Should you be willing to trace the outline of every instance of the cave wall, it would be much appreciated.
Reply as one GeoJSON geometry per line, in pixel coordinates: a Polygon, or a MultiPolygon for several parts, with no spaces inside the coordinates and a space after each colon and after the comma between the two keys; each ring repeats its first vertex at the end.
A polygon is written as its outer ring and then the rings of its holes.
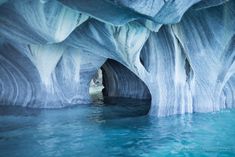
{"type": "Polygon", "coordinates": [[[80,53],[79,49],[64,47],[62,49],[60,45],[29,46],[17,45],[12,46],[11,44],[3,43],[0,49],[0,74],[1,72],[0,81],[0,105],[15,105],[27,107],[44,108],[57,108],[69,106],[81,103],[90,103],[91,99],[89,95],[89,85],[90,81],[97,70],[105,61],[107,59],[100,57],[95,57],[91,54],[87,53],[80,53]]]}
{"type": "Polygon", "coordinates": [[[148,88],[143,81],[139,79],[136,75],[127,68],[121,64],[114,60],[108,59],[103,65],[101,68],[102,70],[103,85],[104,87],[102,91],[103,95],[103,96],[108,97],[122,98],[141,99],[146,99],[150,100],[151,98],[150,92],[149,92],[148,88]]]}
{"type": "MultiPolygon", "coordinates": [[[[108,58],[115,60],[127,68],[143,81],[150,91],[152,100],[150,114],[160,116],[197,112],[205,112],[216,111],[226,108],[234,107],[234,71],[235,35],[235,0],[191,0],[171,0],[167,1],[147,0],[91,0],[87,1],[81,0],[2,0],[0,4],[0,75],[0,99],[1,105],[16,105],[34,107],[52,108],[62,107],[79,103],[87,103],[91,101],[88,92],[89,83],[92,77],[108,58]]],[[[128,79],[125,74],[119,72],[116,77],[128,79]]],[[[120,89],[128,94],[128,90],[120,89]]],[[[141,92],[137,94],[144,95],[141,92]]]]}

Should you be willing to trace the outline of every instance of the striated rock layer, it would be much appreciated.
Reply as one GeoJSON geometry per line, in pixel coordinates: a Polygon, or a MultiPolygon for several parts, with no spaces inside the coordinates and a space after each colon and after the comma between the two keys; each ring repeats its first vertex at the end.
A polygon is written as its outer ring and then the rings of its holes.
{"type": "Polygon", "coordinates": [[[89,83],[99,68],[103,69],[104,76],[105,95],[115,97],[129,97],[139,99],[151,99],[151,107],[150,114],[160,116],[197,112],[206,112],[217,111],[221,109],[235,107],[235,65],[234,61],[235,51],[235,0],[229,0],[114,0],[9,0],[0,0],[0,105],[15,105],[42,108],[57,108],[82,103],[88,103],[92,101],[89,95],[89,83]]]}

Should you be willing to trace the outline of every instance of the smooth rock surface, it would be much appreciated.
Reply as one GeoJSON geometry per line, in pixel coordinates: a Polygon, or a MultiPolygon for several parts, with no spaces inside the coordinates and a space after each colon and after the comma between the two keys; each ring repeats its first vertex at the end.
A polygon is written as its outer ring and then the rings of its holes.
{"type": "Polygon", "coordinates": [[[114,81],[108,80],[110,89],[106,91],[107,95],[127,97],[134,97],[138,99],[143,99],[151,97],[151,107],[150,114],[160,116],[197,112],[209,112],[234,107],[235,97],[234,93],[235,79],[234,75],[235,71],[234,57],[235,51],[235,0],[229,0],[147,0],[64,0],[2,0],[0,4],[0,105],[14,105],[41,108],[58,108],[92,101],[89,95],[89,85],[92,78],[108,58],[114,60],[130,70],[124,72],[116,64],[112,65],[114,69],[106,67],[105,73],[111,78],[118,79],[114,81]],[[116,88],[115,83],[130,85],[131,88],[121,87],[116,88]],[[139,81],[131,81],[135,75],[143,84],[139,85],[139,81]],[[148,89],[151,95],[144,93],[148,89]],[[139,93],[134,89],[139,86],[139,93]]]}

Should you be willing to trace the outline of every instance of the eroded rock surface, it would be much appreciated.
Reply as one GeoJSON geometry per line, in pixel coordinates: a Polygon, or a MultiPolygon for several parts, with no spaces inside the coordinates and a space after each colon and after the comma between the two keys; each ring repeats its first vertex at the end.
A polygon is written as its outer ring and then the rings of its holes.
{"type": "Polygon", "coordinates": [[[117,64],[106,65],[105,73],[110,76],[111,80],[107,80],[109,87],[106,94],[113,96],[133,97],[139,99],[149,98],[146,89],[151,93],[151,107],[150,114],[160,116],[197,112],[206,112],[217,111],[221,109],[235,107],[235,93],[235,65],[234,61],[235,49],[235,0],[229,0],[132,0],[1,0],[0,5],[0,105],[15,105],[42,108],[58,108],[91,101],[88,91],[90,81],[100,67],[109,59],[116,60],[117,64]],[[129,69],[128,73],[120,67],[119,64],[129,69]],[[131,81],[136,76],[143,84],[138,81],[131,81]]]}

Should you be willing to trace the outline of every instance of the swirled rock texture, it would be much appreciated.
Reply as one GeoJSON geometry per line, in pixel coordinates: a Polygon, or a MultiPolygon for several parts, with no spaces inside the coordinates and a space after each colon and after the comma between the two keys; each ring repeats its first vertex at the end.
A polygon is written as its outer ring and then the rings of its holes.
{"type": "Polygon", "coordinates": [[[0,0],[0,105],[14,105],[41,108],[56,108],[68,106],[80,103],[88,103],[92,100],[89,95],[89,82],[101,66],[105,75],[104,83],[106,87],[104,92],[106,96],[119,97],[130,97],[138,99],[151,99],[151,105],[150,114],[160,116],[197,112],[210,112],[235,107],[235,64],[234,60],[235,52],[235,0],[230,0],[115,0],[0,0]]]}

